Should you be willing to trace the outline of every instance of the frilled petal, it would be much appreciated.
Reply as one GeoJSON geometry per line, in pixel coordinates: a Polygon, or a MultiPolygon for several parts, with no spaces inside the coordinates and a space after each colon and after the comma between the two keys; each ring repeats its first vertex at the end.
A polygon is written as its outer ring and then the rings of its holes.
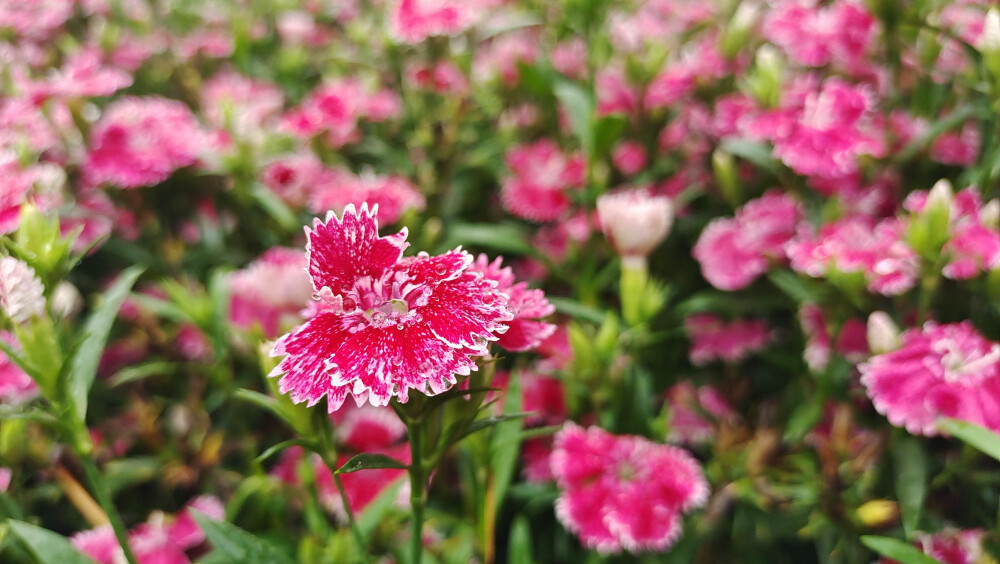
{"type": "Polygon", "coordinates": [[[321,312],[278,341],[271,352],[272,356],[286,355],[270,376],[284,374],[279,383],[280,392],[289,394],[294,403],[307,402],[309,406],[315,405],[326,394],[330,411],[340,408],[350,388],[342,384],[332,385],[332,378],[336,377],[336,367],[333,363],[333,357],[350,335],[348,328],[351,321],[330,312],[321,312]]]}
{"type": "Polygon", "coordinates": [[[497,339],[496,334],[508,330],[504,322],[511,320],[513,316],[507,307],[507,296],[497,289],[495,281],[485,279],[481,274],[465,272],[456,279],[443,282],[432,293],[426,306],[420,309],[423,322],[432,330],[437,337],[453,347],[460,347],[471,350],[483,350],[486,343],[497,339]]]}
{"type": "Polygon", "coordinates": [[[377,205],[369,209],[365,203],[358,210],[350,203],[339,220],[333,212],[329,212],[325,222],[315,219],[312,230],[306,229],[307,238],[308,268],[316,292],[327,286],[335,294],[341,294],[353,288],[356,279],[362,276],[377,278],[400,260],[403,251],[408,245],[405,240],[407,236],[406,227],[393,236],[379,237],[376,217],[377,205]]]}
{"type": "Polygon", "coordinates": [[[519,352],[534,349],[544,340],[553,334],[558,326],[554,324],[527,319],[517,318],[508,322],[508,330],[499,337],[498,344],[508,351],[519,352]]]}
{"type": "Polygon", "coordinates": [[[515,216],[538,222],[554,221],[569,210],[571,202],[566,193],[562,190],[540,185],[518,178],[512,178],[503,183],[501,194],[501,199],[504,207],[515,216]]]}

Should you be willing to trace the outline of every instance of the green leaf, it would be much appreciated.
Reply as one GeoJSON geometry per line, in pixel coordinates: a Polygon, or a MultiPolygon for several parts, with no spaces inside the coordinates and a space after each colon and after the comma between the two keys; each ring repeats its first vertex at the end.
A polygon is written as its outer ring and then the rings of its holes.
{"type": "Polygon", "coordinates": [[[142,483],[150,482],[162,472],[162,462],[153,456],[125,458],[108,461],[105,465],[103,479],[107,488],[113,495],[121,490],[142,483]]]}
{"type": "Polygon", "coordinates": [[[496,511],[502,504],[508,488],[514,476],[520,451],[522,422],[520,417],[514,417],[521,409],[521,383],[519,378],[511,378],[505,397],[504,410],[504,416],[511,418],[507,421],[498,424],[492,434],[491,449],[491,464],[494,475],[494,507],[489,510],[496,511]]]}
{"type": "Polygon", "coordinates": [[[906,537],[910,538],[918,528],[927,487],[927,460],[926,455],[919,441],[909,436],[899,436],[894,443],[891,451],[895,473],[895,488],[899,503],[902,524],[906,537]]]}
{"type": "Polygon", "coordinates": [[[125,270],[105,293],[83,327],[84,340],[71,359],[68,387],[68,397],[79,421],[84,421],[87,409],[88,394],[96,376],[98,365],[112,327],[122,304],[128,296],[135,283],[144,270],[142,266],[134,266],[125,270]]]}
{"type": "Polygon", "coordinates": [[[295,446],[302,446],[310,450],[315,450],[315,446],[312,441],[305,439],[290,439],[278,443],[268,448],[255,459],[255,462],[262,463],[273,456],[288,448],[295,446]]]}
{"type": "Polygon", "coordinates": [[[374,498],[359,514],[355,515],[356,521],[363,538],[370,539],[374,533],[379,524],[383,523],[387,512],[394,507],[398,498],[399,490],[403,483],[407,480],[406,476],[401,476],[395,482],[387,487],[374,498]]]}
{"type": "Polygon", "coordinates": [[[537,253],[536,249],[528,242],[528,237],[524,229],[517,225],[511,224],[489,224],[455,223],[449,230],[442,247],[450,249],[458,245],[480,247],[524,255],[533,255],[537,253]]]}
{"type": "Polygon", "coordinates": [[[915,547],[895,538],[888,537],[867,535],[861,537],[861,542],[867,547],[878,554],[897,561],[903,564],[943,564],[934,558],[925,554],[915,547]]]}
{"type": "Polygon", "coordinates": [[[733,155],[741,158],[777,176],[781,173],[782,169],[781,165],[772,155],[771,149],[765,144],[745,139],[726,139],[719,145],[723,150],[733,155]]]}
{"type": "Polygon", "coordinates": [[[581,146],[588,156],[593,156],[595,148],[594,115],[594,102],[592,96],[577,84],[564,80],[557,80],[553,88],[555,95],[565,109],[570,122],[571,127],[578,138],[581,146]]]}
{"type": "Polygon", "coordinates": [[[242,564],[293,564],[292,558],[266,541],[236,526],[226,522],[214,520],[197,510],[191,510],[192,515],[205,534],[213,549],[213,553],[220,553],[226,557],[228,562],[238,562],[242,564]]]}
{"type": "Polygon", "coordinates": [[[806,280],[790,271],[786,270],[772,270],[767,273],[768,279],[780,290],[799,304],[804,303],[814,303],[821,301],[822,297],[806,280]]]}
{"type": "Polygon", "coordinates": [[[337,474],[348,473],[369,469],[406,469],[408,466],[400,461],[386,455],[373,453],[363,453],[353,457],[349,460],[337,470],[337,474]]]}
{"type": "Polygon", "coordinates": [[[595,307],[589,306],[567,298],[555,296],[547,296],[548,301],[555,307],[557,312],[564,314],[597,324],[601,324],[606,320],[607,312],[595,307]]]}
{"type": "Polygon", "coordinates": [[[29,552],[39,564],[93,564],[92,560],[76,550],[66,538],[54,532],[22,521],[10,520],[7,523],[12,533],[25,545],[29,552]]]}
{"type": "Polygon", "coordinates": [[[594,151],[596,156],[602,156],[608,154],[620,138],[628,125],[628,121],[624,115],[616,114],[601,117],[597,122],[594,129],[595,143],[594,151]]]}
{"type": "Polygon", "coordinates": [[[530,526],[527,520],[523,515],[519,515],[512,523],[509,540],[508,562],[512,564],[529,564],[534,561],[532,557],[533,553],[530,526]]]}
{"type": "Polygon", "coordinates": [[[508,414],[497,417],[491,417],[474,420],[453,442],[457,442],[466,437],[481,430],[489,428],[502,423],[516,419],[521,419],[532,414],[524,411],[519,413],[508,414]]]}
{"type": "Polygon", "coordinates": [[[299,227],[299,222],[295,215],[289,207],[267,187],[262,184],[254,183],[253,187],[248,191],[253,200],[284,229],[288,231],[292,231],[299,227]]]}
{"type": "Polygon", "coordinates": [[[941,418],[936,423],[938,429],[959,439],[1000,462],[1000,436],[986,428],[972,423],[948,418],[941,418]]]}
{"type": "Polygon", "coordinates": [[[183,365],[182,363],[162,361],[155,361],[133,366],[129,366],[119,371],[109,379],[109,383],[110,387],[116,387],[153,376],[172,374],[178,372],[183,365]]]}

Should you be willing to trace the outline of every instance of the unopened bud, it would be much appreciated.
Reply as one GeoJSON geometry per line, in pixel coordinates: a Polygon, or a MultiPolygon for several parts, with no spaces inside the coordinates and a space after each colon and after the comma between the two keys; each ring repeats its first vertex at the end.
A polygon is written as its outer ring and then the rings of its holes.
{"type": "Polygon", "coordinates": [[[51,305],[53,314],[59,318],[67,318],[75,316],[80,310],[82,306],[82,297],[80,293],[74,285],[67,281],[60,281],[56,287],[52,295],[51,305]]]}
{"type": "Polygon", "coordinates": [[[868,318],[866,331],[869,348],[873,354],[883,354],[897,349],[900,343],[899,328],[894,322],[888,314],[882,311],[875,311],[868,318]]]}
{"type": "Polygon", "coordinates": [[[602,229],[620,256],[626,261],[641,260],[648,256],[666,237],[672,224],[673,216],[673,206],[669,197],[652,195],[645,190],[634,189],[600,196],[597,202],[597,210],[602,229]]]}
{"type": "Polygon", "coordinates": [[[984,20],[982,33],[976,42],[976,46],[979,51],[984,54],[989,54],[1000,53],[1000,10],[994,7],[988,11],[984,20]]]}
{"type": "Polygon", "coordinates": [[[986,203],[981,209],[979,214],[981,224],[986,227],[995,230],[1000,229],[1000,200],[993,199],[986,203]]]}
{"type": "Polygon", "coordinates": [[[868,501],[857,508],[856,513],[859,521],[864,525],[868,527],[879,527],[886,526],[896,521],[899,515],[899,510],[898,505],[895,501],[882,499],[878,499],[868,501]]]}

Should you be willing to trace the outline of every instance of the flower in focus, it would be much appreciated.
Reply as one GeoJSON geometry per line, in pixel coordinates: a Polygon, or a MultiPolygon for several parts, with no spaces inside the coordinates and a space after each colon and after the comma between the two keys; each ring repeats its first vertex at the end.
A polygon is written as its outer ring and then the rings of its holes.
{"type": "Polygon", "coordinates": [[[466,251],[456,250],[435,257],[424,253],[403,259],[407,231],[380,238],[374,208],[348,206],[340,219],[330,212],[325,222],[318,219],[307,233],[308,268],[316,294],[315,316],[276,342],[271,355],[284,357],[271,376],[283,375],[278,385],[282,393],[289,393],[294,402],[307,402],[311,407],[326,395],[330,412],[339,408],[350,393],[359,405],[367,401],[373,405],[387,405],[391,398],[406,402],[410,388],[431,395],[442,392],[456,382],[455,374],[466,375],[478,368],[471,357],[486,354],[488,342],[497,340],[513,316],[506,309],[507,296],[497,289],[497,283],[468,268],[473,259],[466,251]]]}
{"type": "Polygon", "coordinates": [[[669,197],[653,195],[646,191],[636,189],[601,195],[597,201],[597,211],[602,229],[620,256],[626,261],[644,260],[667,236],[673,221],[673,206],[669,197]]]}
{"type": "Polygon", "coordinates": [[[709,494],[709,487],[696,460],[686,451],[673,446],[658,444],[638,436],[615,436],[597,427],[584,428],[568,422],[556,436],[550,463],[561,493],[556,503],[556,514],[561,523],[580,538],[585,545],[606,554],[622,551],[664,550],[674,542],[681,533],[682,514],[704,504],[709,494]]]}
{"type": "Polygon", "coordinates": [[[968,421],[1000,432],[1000,344],[987,340],[976,331],[969,321],[954,324],[939,324],[930,321],[922,327],[909,329],[901,335],[899,349],[872,357],[868,362],[860,365],[861,380],[876,409],[888,418],[889,422],[914,434],[932,436],[937,434],[935,418],[942,416],[968,421]]]}
{"type": "Polygon", "coordinates": [[[24,323],[34,316],[40,316],[44,314],[45,308],[44,287],[32,268],[22,261],[10,256],[0,257],[0,305],[7,317],[16,323],[24,323]]]}
{"type": "Polygon", "coordinates": [[[273,338],[278,335],[283,320],[290,318],[298,319],[300,311],[304,309],[312,295],[312,288],[306,271],[307,263],[305,256],[299,251],[286,248],[272,248],[264,253],[247,267],[234,273],[229,280],[231,297],[230,318],[235,325],[248,329],[258,323],[266,336],[273,338]]]}
{"type": "Polygon", "coordinates": [[[514,318],[507,322],[508,330],[499,336],[498,344],[509,351],[520,352],[533,349],[555,332],[556,326],[539,320],[555,312],[555,308],[546,298],[542,290],[529,288],[527,282],[515,282],[515,276],[510,267],[501,267],[503,257],[498,257],[491,262],[485,254],[480,254],[474,263],[469,266],[469,271],[481,273],[486,279],[497,282],[497,289],[508,296],[507,305],[514,318]]]}
{"type": "Polygon", "coordinates": [[[685,328],[692,342],[689,357],[693,364],[700,365],[716,360],[732,363],[738,362],[753,352],[763,349],[771,339],[770,331],[764,321],[754,320],[738,320],[727,323],[714,315],[706,313],[688,316],[685,321],[685,328]]]}
{"type": "Polygon", "coordinates": [[[130,188],[155,185],[167,179],[174,170],[195,164],[206,138],[195,117],[187,107],[178,101],[151,97],[126,97],[115,101],[107,107],[100,121],[94,126],[90,136],[90,148],[83,167],[84,177],[92,184],[108,184],[123,188],[130,188]]]}
{"type": "Polygon", "coordinates": [[[729,291],[744,288],[769,268],[769,259],[784,258],[783,246],[794,234],[801,212],[798,202],[790,196],[776,191],[769,191],[759,198],[746,203],[736,214],[734,218],[718,218],[711,221],[702,232],[693,250],[693,256],[700,263],[703,276],[716,288],[729,291]]]}

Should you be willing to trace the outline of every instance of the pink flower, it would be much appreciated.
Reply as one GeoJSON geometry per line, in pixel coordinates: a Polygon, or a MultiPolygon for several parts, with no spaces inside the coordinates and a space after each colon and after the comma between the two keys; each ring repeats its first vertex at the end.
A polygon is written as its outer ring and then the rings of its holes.
{"type": "Polygon", "coordinates": [[[766,15],[763,27],[764,37],[782,48],[792,61],[808,66],[823,66],[830,63],[840,65],[853,73],[867,68],[866,54],[874,39],[876,30],[876,21],[860,2],[849,0],[839,0],[820,8],[814,0],[785,0],[766,15]]]}
{"type": "Polygon", "coordinates": [[[544,139],[531,144],[516,146],[509,151],[506,158],[507,166],[514,175],[504,180],[501,192],[501,197],[504,207],[515,216],[535,221],[553,221],[569,210],[571,202],[565,190],[577,188],[583,185],[584,163],[581,155],[565,156],[552,140],[544,139]]]}
{"type": "Polygon", "coordinates": [[[555,332],[556,326],[539,320],[554,313],[556,309],[546,298],[542,290],[529,288],[527,282],[515,282],[515,276],[510,267],[501,267],[503,257],[498,257],[491,262],[485,254],[480,254],[474,263],[470,264],[468,271],[482,274],[486,280],[496,282],[498,290],[508,296],[506,305],[513,317],[507,322],[508,330],[499,336],[498,344],[508,351],[519,352],[533,349],[555,332]]]}
{"type": "Polygon", "coordinates": [[[478,81],[486,81],[498,76],[504,85],[511,88],[518,85],[520,78],[519,64],[532,65],[539,56],[539,41],[535,34],[521,31],[502,34],[492,39],[489,44],[477,51],[473,66],[474,76],[478,81]]]}
{"type": "Polygon", "coordinates": [[[852,318],[845,321],[838,331],[835,345],[828,329],[826,319],[821,309],[816,304],[804,304],[799,310],[799,321],[806,338],[806,344],[803,355],[805,362],[813,372],[820,372],[826,369],[834,350],[854,364],[866,359],[869,353],[866,323],[859,319],[852,318]]]}
{"type": "Polygon", "coordinates": [[[340,213],[350,204],[358,206],[366,202],[370,205],[378,205],[381,220],[388,224],[396,223],[407,210],[423,210],[426,204],[425,198],[409,180],[400,176],[386,176],[367,173],[356,175],[346,172],[337,171],[331,173],[329,178],[320,184],[313,186],[309,199],[309,207],[313,212],[320,213],[324,210],[332,210],[340,213]]]}
{"type": "Polygon", "coordinates": [[[521,386],[521,410],[532,413],[525,421],[527,425],[556,425],[565,421],[568,414],[567,410],[564,385],[561,379],[528,371],[522,371],[519,375],[521,386]]]}
{"type": "Polygon", "coordinates": [[[1000,265],[1000,233],[994,230],[974,221],[964,221],[955,227],[949,240],[945,245],[943,251],[950,259],[942,271],[945,277],[957,280],[965,280],[977,276],[980,272],[992,270],[1000,265]]]}
{"type": "Polygon", "coordinates": [[[900,349],[872,357],[870,361],[859,366],[862,383],[877,410],[886,416],[893,425],[904,427],[909,433],[932,436],[937,434],[935,419],[939,416],[951,417],[984,426],[995,431],[1000,431],[1000,344],[989,341],[977,333],[969,321],[954,324],[937,324],[929,321],[921,328],[912,328],[902,333],[900,349]]]}
{"type": "Polygon", "coordinates": [[[15,323],[20,324],[27,322],[33,317],[39,317],[45,314],[46,299],[43,295],[45,288],[33,269],[24,262],[11,256],[0,257],[0,308],[5,316],[15,323]]]}
{"type": "Polygon", "coordinates": [[[331,175],[314,153],[307,151],[281,157],[265,166],[261,172],[261,181],[288,204],[295,206],[301,206],[305,204],[312,192],[332,180],[331,175]]]}
{"type": "Polygon", "coordinates": [[[667,391],[666,400],[669,410],[669,425],[667,439],[671,443],[688,444],[708,443],[714,439],[719,421],[735,416],[735,412],[723,396],[717,389],[710,386],[695,387],[691,381],[685,380],[674,385],[667,391]]]}
{"type": "Polygon", "coordinates": [[[217,74],[204,83],[201,93],[201,102],[202,112],[207,122],[218,129],[226,129],[241,137],[246,137],[261,130],[270,119],[274,118],[281,112],[284,102],[283,92],[274,84],[254,80],[231,71],[226,71],[217,74]]]}
{"type": "Polygon", "coordinates": [[[646,151],[642,144],[634,141],[623,141],[617,145],[612,155],[612,161],[615,167],[624,174],[629,175],[635,174],[642,170],[646,165],[648,160],[646,151]]]}
{"type": "Polygon", "coordinates": [[[206,137],[190,110],[179,101],[150,97],[146,98],[126,97],[115,101],[106,108],[103,116],[93,129],[90,136],[90,149],[83,167],[84,176],[92,184],[109,184],[124,188],[155,185],[167,179],[174,170],[195,164],[206,137]]]}
{"type": "Polygon", "coordinates": [[[980,132],[978,122],[970,120],[964,124],[961,130],[943,133],[936,138],[930,149],[930,155],[932,159],[944,164],[964,166],[970,166],[974,164],[978,157],[980,142],[980,132]]]}
{"type": "Polygon", "coordinates": [[[643,261],[665,239],[673,222],[673,205],[670,199],[665,196],[658,196],[641,189],[634,189],[614,192],[600,196],[597,201],[597,213],[604,233],[625,262],[643,261]]]}
{"type": "MultiPolygon", "coordinates": [[[[39,391],[38,387],[34,380],[29,376],[5,354],[0,353],[0,404],[19,405],[31,400],[38,395],[39,391]]],[[[8,345],[18,349],[17,341],[13,334],[8,331],[1,331],[0,336],[8,345]]]]}
{"type": "Polygon", "coordinates": [[[372,93],[355,80],[335,80],[323,84],[307,95],[300,105],[285,114],[282,128],[295,136],[308,139],[325,132],[325,139],[332,147],[339,147],[360,140],[360,132],[357,127],[358,119],[368,118],[374,121],[380,121],[393,114],[398,105],[392,94],[387,98],[385,93],[372,93]]]}
{"type": "Polygon", "coordinates": [[[550,55],[551,62],[554,69],[566,76],[574,79],[581,80],[585,79],[587,72],[587,47],[585,42],[580,37],[574,37],[561,42],[555,45],[552,49],[550,55]]]}
{"type": "Polygon", "coordinates": [[[391,408],[366,405],[358,407],[347,404],[344,408],[330,415],[334,422],[337,442],[355,452],[368,452],[398,444],[406,433],[405,425],[391,408]]]}
{"type": "Polygon", "coordinates": [[[636,88],[629,83],[624,74],[624,70],[618,67],[608,67],[597,71],[595,77],[595,90],[597,101],[596,112],[600,115],[606,115],[618,113],[629,114],[639,105],[639,94],[636,88]]]}
{"type": "Polygon", "coordinates": [[[700,365],[716,360],[732,363],[738,362],[753,352],[763,349],[771,339],[770,331],[764,321],[750,320],[739,320],[727,323],[712,314],[697,314],[686,318],[685,327],[692,342],[689,357],[693,364],[700,365]]]}
{"type": "Polygon", "coordinates": [[[101,59],[102,53],[97,48],[86,48],[70,56],[63,65],[59,72],[51,76],[44,88],[49,95],[62,98],[76,98],[100,96],[108,96],[131,85],[133,81],[132,77],[129,73],[114,67],[104,65],[101,59]]]}
{"type": "Polygon", "coordinates": [[[441,95],[464,95],[469,90],[469,83],[468,79],[460,68],[450,61],[442,61],[431,67],[425,66],[416,66],[408,68],[406,75],[408,81],[421,88],[431,90],[441,95]]]}
{"type": "Polygon", "coordinates": [[[230,319],[236,326],[249,329],[257,323],[269,339],[278,335],[283,322],[292,319],[299,320],[299,312],[304,309],[312,295],[312,287],[306,271],[308,261],[300,251],[286,248],[272,248],[246,267],[232,274],[229,280],[231,297],[230,308],[230,319]]]}
{"type": "Polygon", "coordinates": [[[556,515],[561,523],[580,538],[585,545],[605,554],[626,550],[633,553],[648,550],[664,550],[676,541],[682,530],[682,514],[703,505],[708,497],[709,487],[696,460],[684,450],[671,446],[658,444],[638,436],[615,436],[597,427],[583,428],[568,422],[555,438],[555,448],[549,460],[561,493],[556,503],[556,515]]]}
{"type": "Polygon", "coordinates": [[[7,467],[0,467],[0,493],[4,493],[7,492],[12,480],[13,474],[11,469],[7,467]]]}
{"type": "Polygon", "coordinates": [[[397,40],[404,43],[419,43],[432,36],[451,35],[460,33],[472,25],[488,3],[481,0],[474,1],[446,0],[399,0],[394,4],[390,17],[390,33],[397,40]]]}
{"type": "Polygon", "coordinates": [[[768,269],[769,259],[784,257],[783,246],[793,235],[801,213],[799,205],[791,196],[775,191],[769,191],[760,198],[747,203],[737,212],[734,218],[717,218],[710,222],[702,232],[693,250],[693,256],[700,263],[703,276],[716,288],[731,291],[745,287],[768,269]]]}
{"type": "Polygon", "coordinates": [[[430,395],[444,391],[456,382],[455,374],[467,375],[478,368],[470,356],[485,354],[487,342],[496,340],[513,316],[505,310],[508,297],[497,289],[497,284],[468,269],[473,258],[461,249],[435,256],[402,257],[407,230],[388,237],[379,237],[375,212],[362,205],[359,211],[349,204],[340,219],[330,212],[325,222],[315,219],[312,230],[307,229],[309,272],[319,300],[314,317],[276,342],[271,355],[285,357],[271,375],[284,375],[278,385],[283,393],[289,393],[293,401],[314,405],[326,395],[330,412],[339,408],[350,393],[359,405],[367,401],[374,405],[386,405],[394,397],[405,403],[411,388],[430,395]]]}
{"type": "Polygon", "coordinates": [[[0,28],[8,28],[12,30],[18,35],[32,40],[41,41],[47,39],[73,15],[75,0],[1,0],[0,5],[0,28]]]}
{"type": "MultiPolygon", "coordinates": [[[[917,531],[913,544],[925,554],[929,555],[943,564],[976,564],[988,558],[983,547],[983,542],[987,534],[982,529],[959,530],[947,526],[939,532],[932,534],[917,531]]],[[[882,558],[875,564],[900,564],[893,560],[882,558]]]]}
{"type": "Polygon", "coordinates": [[[836,276],[843,274],[859,273],[865,278],[870,291],[889,296],[901,294],[914,286],[918,273],[918,262],[916,254],[902,239],[902,225],[894,217],[875,224],[862,217],[844,219],[822,226],[816,235],[812,235],[809,226],[803,226],[795,239],[787,244],[786,250],[793,269],[813,277],[836,276]]]}

